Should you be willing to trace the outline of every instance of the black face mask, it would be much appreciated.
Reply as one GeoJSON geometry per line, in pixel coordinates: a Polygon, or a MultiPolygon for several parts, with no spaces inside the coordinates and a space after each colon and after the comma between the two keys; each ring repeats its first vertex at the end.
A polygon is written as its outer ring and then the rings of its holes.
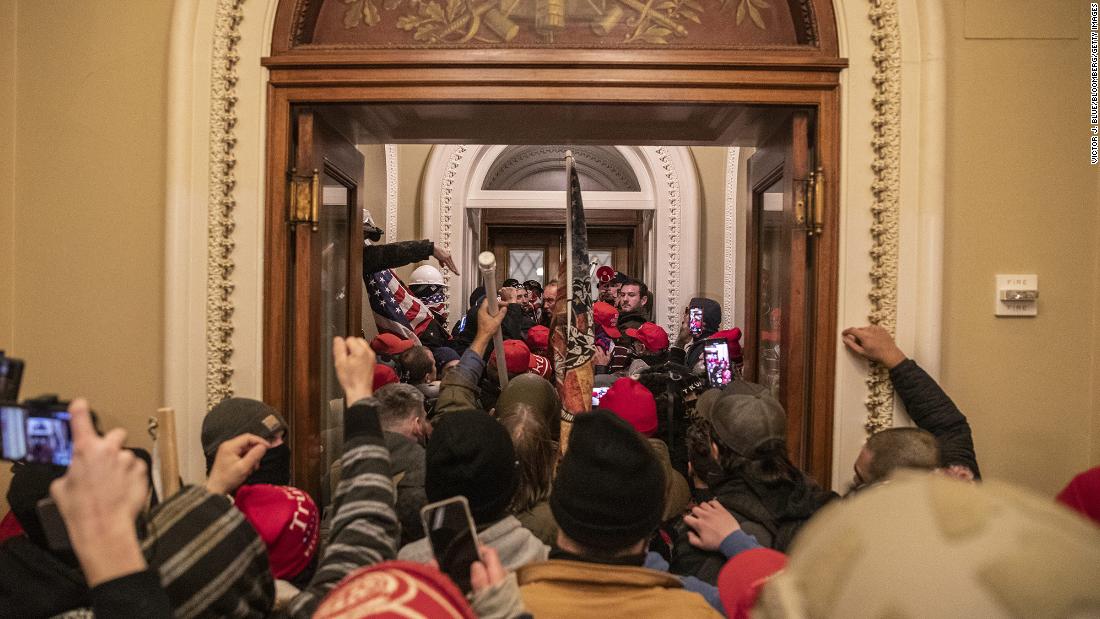
{"type": "Polygon", "coordinates": [[[288,444],[284,443],[278,446],[268,449],[260,462],[259,468],[247,478],[244,484],[249,485],[254,484],[289,485],[290,481],[290,450],[288,444]]]}

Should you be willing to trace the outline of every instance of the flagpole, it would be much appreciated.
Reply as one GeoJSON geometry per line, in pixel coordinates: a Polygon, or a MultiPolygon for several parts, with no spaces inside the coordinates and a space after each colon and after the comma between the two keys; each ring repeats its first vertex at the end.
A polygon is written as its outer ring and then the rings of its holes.
{"type": "MultiPolygon", "coordinates": [[[[487,308],[491,315],[497,315],[498,307],[496,281],[496,262],[495,255],[491,252],[487,251],[479,254],[478,259],[479,269],[482,273],[484,286],[486,291],[486,300],[487,308]]],[[[493,341],[497,363],[498,379],[501,390],[508,384],[508,375],[501,327],[493,333],[493,341]]],[[[503,311],[508,311],[506,306],[503,311]]]]}
{"type": "Polygon", "coordinates": [[[573,274],[573,254],[572,250],[573,230],[573,223],[571,214],[571,192],[569,188],[569,183],[575,164],[574,156],[572,150],[566,150],[565,154],[566,174],[566,190],[565,194],[566,222],[565,236],[567,240],[566,251],[566,267],[565,272],[569,275],[565,278],[566,288],[566,325],[574,325],[573,302],[573,288],[572,284],[573,274]]]}

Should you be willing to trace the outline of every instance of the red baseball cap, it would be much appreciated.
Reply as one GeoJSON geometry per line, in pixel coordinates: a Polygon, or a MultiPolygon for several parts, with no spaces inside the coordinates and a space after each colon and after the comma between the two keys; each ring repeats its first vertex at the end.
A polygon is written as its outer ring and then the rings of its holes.
{"type": "Polygon", "coordinates": [[[731,558],[720,571],[717,583],[720,598],[727,617],[741,619],[748,619],[751,611],[767,579],[784,568],[788,562],[785,554],[768,548],[755,548],[740,553],[731,558]]]}
{"type": "Polygon", "coordinates": [[[529,371],[538,375],[544,378],[549,378],[551,371],[551,366],[548,358],[532,353],[530,356],[529,367],[529,371]]]}
{"type": "Polygon", "coordinates": [[[600,325],[609,336],[616,339],[621,337],[621,333],[617,327],[618,312],[616,308],[608,303],[600,301],[596,301],[593,305],[593,313],[595,322],[600,325]]]}
{"type": "MultiPolygon", "coordinates": [[[[505,361],[507,370],[510,375],[520,374],[528,371],[531,367],[531,353],[526,343],[521,340],[512,339],[503,341],[505,361]]],[[[495,368],[497,357],[495,351],[490,357],[490,365],[495,368]]]]}
{"type": "Polygon", "coordinates": [[[661,352],[668,348],[669,342],[667,333],[662,327],[650,322],[645,322],[637,329],[626,329],[625,334],[630,337],[638,340],[642,342],[647,350],[651,352],[661,352]]]}
{"type": "Polygon", "coordinates": [[[603,283],[608,283],[615,277],[615,271],[613,267],[606,265],[597,268],[596,275],[598,282],[603,283]]]}
{"type": "Polygon", "coordinates": [[[601,399],[598,406],[609,410],[629,423],[641,434],[650,438],[656,432],[658,423],[655,398],[650,391],[637,380],[627,377],[617,379],[601,399]]]}
{"type": "Polygon", "coordinates": [[[268,560],[273,576],[278,579],[292,579],[308,566],[318,548],[320,519],[318,509],[309,495],[297,488],[264,484],[240,486],[234,497],[234,503],[257,532],[267,548],[268,560]]]}
{"type": "Polygon", "coordinates": [[[443,617],[461,619],[476,619],[476,615],[462,593],[446,575],[431,566],[405,561],[391,560],[358,569],[347,576],[324,598],[313,615],[314,619],[344,619],[356,617],[378,617],[395,619],[409,617],[443,617]]]}
{"type": "MultiPolygon", "coordinates": [[[[395,370],[391,367],[382,363],[378,363],[375,367],[373,376],[372,391],[376,391],[385,385],[399,382],[399,378],[395,370]]],[[[347,403],[350,405],[354,403],[347,403]]]]}
{"type": "Polygon", "coordinates": [[[391,356],[397,355],[407,350],[415,345],[411,340],[404,339],[396,335],[389,333],[381,333],[370,342],[371,347],[375,352],[391,356]]]}
{"type": "Polygon", "coordinates": [[[743,332],[737,327],[727,330],[719,331],[713,334],[709,339],[722,339],[727,341],[731,359],[737,361],[743,359],[743,353],[740,341],[743,332]]]}
{"type": "Polygon", "coordinates": [[[546,350],[549,345],[549,338],[550,332],[547,326],[537,325],[530,328],[527,333],[526,342],[531,350],[546,350]]]}

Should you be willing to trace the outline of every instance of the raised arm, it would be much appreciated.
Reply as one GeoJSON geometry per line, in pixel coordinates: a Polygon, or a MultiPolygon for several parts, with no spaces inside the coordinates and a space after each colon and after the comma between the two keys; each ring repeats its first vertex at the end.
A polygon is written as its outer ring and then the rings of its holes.
{"type": "Polygon", "coordinates": [[[505,308],[499,308],[495,315],[490,314],[484,300],[478,310],[477,330],[474,339],[461,357],[458,365],[442,380],[436,406],[436,415],[450,412],[477,408],[478,384],[485,369],[484,355],[489,343],[506,316],[505,308]]]}
{"type": "Polygon", "coordinates": [[[844,329],[842,336],[848,348],[866,358],[881,364],[889,370],[891,380],[909,415],[917,426],[930,432],[936,437],[941,449],[941,462],[954,476],[980,478],[980,473],[976,459],[971,428],[965,416],[938,384],[913,359],[908,359],[885,329],[876,326],[844,329]]]}
{"type": "Polygon", "coordinates": [[[350,406],[345,412],[344,421],[345,427],[344,451],[341,460],[343,474],[332,503],[333,517],[329,538],[316,572],[306,589],[292,600],[288,611],[295,617],[309,617],[323,598],[345,576],[355,569],[395,558],[399,527],[394,507],[394,489],[389,475],[390,463],[378,415],[378,402],[371,396],[375,355],[363,338],[334,339],[333,350],[336,372],[350,406]]]}

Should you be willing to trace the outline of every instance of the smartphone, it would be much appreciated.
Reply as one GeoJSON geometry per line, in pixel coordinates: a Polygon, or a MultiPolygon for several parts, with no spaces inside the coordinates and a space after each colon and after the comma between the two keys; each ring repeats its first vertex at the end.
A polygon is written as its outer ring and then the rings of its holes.
{"type": "Polygon", "coordinates": [[[713,387],[722,387],[728,384],[732,379],[732,368],[729,353],[728,342],[721,340],[706,342],[704,350],[704,360],[709,384],[713,387]]]}
{"type": "Polygon", "coordinates": [[[601,400],[610,388],[608,387],[594,387],[592,390],[592,406],[598,406],[601,400]]]}
{"type": "Polygon", "coordinates": [[[3,460],[69,466],[72,455],[72,438],[69,413],[65,410],[54,407],[40,407],[20,405],[0,405],[0,456],[3,460]]]}
{"type": "Polygon", "coordinates": [[[0,402],[17,402],[19,394],[23,372],[24,364],[22,360],[5,356],[3,351],[0,351],[0,402]]]}
{"type": "Polygon", "coordinates": [[[697,336],[701,334],[703,330],[703,312],[702,308],[694,307],[689,309],[689,322],[688,324],[689,330],[693,335],[697,336]]]}
{"type": "Polygon", "coordinates": [[[459,324],[458,331],[460,333],[465,331],[467,321],[467,317],[465,314],[461,319],[459,324]]]}
{"type": "Polygon", "coordinates": [[[424,506],[421,511],[421,518],[435,558],[441,571],[448,575],[455,584],[465,593],[471,592],[470,569],[472,564],[480,559],[476,531],[466,497],[458,496],[424,506]]]}

